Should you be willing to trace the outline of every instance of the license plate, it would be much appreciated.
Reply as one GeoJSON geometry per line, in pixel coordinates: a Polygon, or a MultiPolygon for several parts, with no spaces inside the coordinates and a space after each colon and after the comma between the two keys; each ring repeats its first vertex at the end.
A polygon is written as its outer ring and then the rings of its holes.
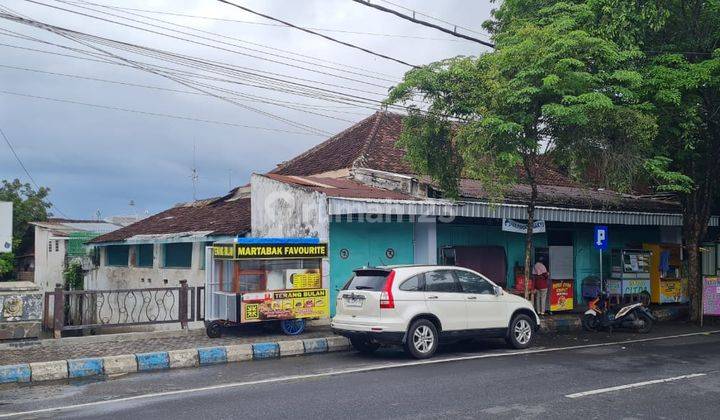
{"type": "Polygon", "coordinates": [[[349,307],[362,307],[363,305],[363,299],[346,299],[346,306],[349,307]]]}

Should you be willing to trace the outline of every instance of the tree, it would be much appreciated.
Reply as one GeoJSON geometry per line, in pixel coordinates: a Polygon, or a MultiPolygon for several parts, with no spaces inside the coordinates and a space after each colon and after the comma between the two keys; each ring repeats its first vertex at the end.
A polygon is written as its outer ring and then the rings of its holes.
{"type": "Polygon", "coordinates": [[[689,285],[691,304],[691,319],[696,320],[701,316],[702,280],[701,274],[700,247],[707,233],[711,212],[720,210],[720,101],[720,0],[665,0],[657,3],[658,15],[663,17],[660,25],[643,24],[637,42],[647,52],[647,58],[642,62],[647,97],[654,105],[660,128],[654,144],[658,156],[647,166],[656,181],[658,190],[673,191],[679,195],[683,217],[683,244],[687,254],[689,285]]]}
{"type": "Polygon", "coordinates": [[[0,255],[0,278],[6,278],[13,272],[14,264],[14,253],[26,246],[22,241],[24,235],[28,228],[30,222],[47,220],[51,206],[47,198],[50,190],[44,187],[34,190],[30,184],[26,183],[22,183],[17,179],[12,181],[4,180],[0,186],[0,201],[8,201],[13,203],[13,252],[0,255]]]}
{"type": "MultiPolygon", "coordinates": [[[[638,50],[624,48],[597,29],[598,12],[585,2],[540,2],[525,0],[506,0],[493,14],[493,19],[484,25],[492,34],[497,49],[476,57],[456,57],[411,70],[390,93],[388,103],[402,102],[409,105],[409,115],[405,120],[399,146],[407,149],[407,155],[415,170],[433,177],[449,197],[457,197],[459,179],[464,176],[479,179],[494,199],[499,199],[510,185],[522,183],[530,187],[527,209],[528,228],[526,233],[524,269],[527,299],[539,174],[543,165],[543,150],[553,150],[558,157],[578,147],[603,147],[614,142],[621,148],[631,144],[640,149],[647,147],[656,129],[653,119],[645,115],[637,90],[641,80],[639,73],[627,69],[627,63],[641,55],[638,50]],[[427,109],[418,109],[412,102],[418,95],[429,103],[427,109]]],[[[630,162],[631,174],[642,165],[630,162]]]]}

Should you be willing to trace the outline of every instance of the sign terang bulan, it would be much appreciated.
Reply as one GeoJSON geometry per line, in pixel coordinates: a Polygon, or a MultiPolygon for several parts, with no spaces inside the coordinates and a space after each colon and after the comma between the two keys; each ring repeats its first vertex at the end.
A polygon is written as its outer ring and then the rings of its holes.
{"type": "Polygon", "coordinates": [[[323,243],[317,244],[217,244],[213,246],[213,254],[216,259],[267,259],[316,258],[327,257],[327,244],[323,243]]]}

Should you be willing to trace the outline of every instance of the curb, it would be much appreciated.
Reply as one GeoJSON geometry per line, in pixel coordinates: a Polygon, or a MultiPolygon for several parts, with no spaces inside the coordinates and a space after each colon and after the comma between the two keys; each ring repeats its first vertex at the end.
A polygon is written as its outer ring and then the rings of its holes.
{"type": "Polygon", "coordinates": [[[330,336],[324,338],[221,346],[145,353],[31,363],[0,366],[0,383],[14,383],[37,382],[75,378],[83,378],[104,375],[111,375],[192,367],[265,359],[350,350],[350,340],[340,336],[330,336]]]}
{"type": "MultiPolygon", "coordinates": [[[[582,314],[576,314],[578,316],[558,318],[552,317],[542,318],[540,328],[541,332],[545,333],[554,332],[569,332],[582,330],[582,322],[581,320],[582,314]]],[[[688,316],[688,310],[687,306],[675,306],[671,307],[655,307],[650,310],[658,322],[669,321],[681,319],[688,316]]]]}

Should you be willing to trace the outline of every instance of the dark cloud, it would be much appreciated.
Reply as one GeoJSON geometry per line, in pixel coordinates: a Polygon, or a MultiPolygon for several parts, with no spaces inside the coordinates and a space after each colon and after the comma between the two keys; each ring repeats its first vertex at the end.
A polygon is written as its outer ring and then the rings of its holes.
{"type": "MultiPolygon", "coordinates": [[[[323,140],[324,136],[305,136],[144,115],[0,94],[0,124],[38,183],[52,188],[51,200],[70,217],[91,217],[99,209],[103,215],[155,212],[192,197],[191,171],[195,144],[195,164],[199,172],[198,197],[217,196],[228,191],[230,171],[233,185],[245,184],[252,172],[262,172],[323,140]],[[127,204],[132,200],[137,204],[133,209],[127,204]]],[[[485,47],[457,39],[346,0],[284,1],[238,1],[249,7],[310,27],[408,35],[435,39],[400,38],[342,33],[328,34],[418,65],[451,56],[477,54],[485,47]]],[[[212,97],[146,89],[10,69],[0,67],[0,90],[138,110],[293,131],[297,128],[212,97]]],[[[383,95],[387,90],[251,58],[241,54],[201,46],[19,1],[3,1],[3,5],[32,18],[97,35],[236,65],[356,88],[383,95]]],[[[391,75],[399,81],[406,67],[290,29],[276,27],[156,15],[150,16],[248,41],[391,75]]],[[[159,76],[128,68],[49,55],[0,46],[1,64],[183,90],[189,89],[159,76]]],[[[216,1],[130,1],[92,0],[103,4],[267,23],[268,22],[216,1]]],[[[489,16],[490,2],[461,0],[447,1],[396,0],[404,5],[480,31],[480,24],[489,16]]],[[[352,124],[266,104],[246,102],[253,107],[333,133],[352,124]]],[[[44,31],[1,20],[0,28],[67,45],[74,43],[44,31]]],[[[0,178],[26,178],[6,146],[0,144],[0,178]]],[[[296,103],[334,104],[237,85],[234,89],[296,103]]],[[[63,52],[58,48],[0,35],[0,43],[63,52]]],[[[331,114],[356,122],[364,115],[331,114]]],[[[73,7],[51,0],[41,0],[59,7],[73,7]]],[[[373,111],[353,108],[352,112],[368,115],[373,111]]]]}

